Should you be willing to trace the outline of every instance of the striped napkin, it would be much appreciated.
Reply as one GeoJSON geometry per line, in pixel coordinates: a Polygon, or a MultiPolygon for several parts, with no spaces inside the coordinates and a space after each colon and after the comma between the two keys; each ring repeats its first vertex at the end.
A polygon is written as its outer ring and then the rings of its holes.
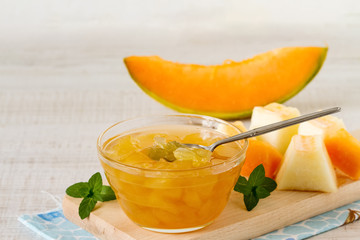
{"type": "MultiPolygon", "coordinates": [[[[276,239],[297,240],[304,239],[324,232],[352,222],[358,220],[360,216],[360,200],[352,203],[300,222],[272,232],[255,239],[258,240],[272,240],[276,239]]],[[[47,212],[29,215],[22,215],[17,219],[26,226],[46,239],[51,240],[93,240],[97,239],[93,235],[67,220],[64,216],[61,207],[47,212]]]]}

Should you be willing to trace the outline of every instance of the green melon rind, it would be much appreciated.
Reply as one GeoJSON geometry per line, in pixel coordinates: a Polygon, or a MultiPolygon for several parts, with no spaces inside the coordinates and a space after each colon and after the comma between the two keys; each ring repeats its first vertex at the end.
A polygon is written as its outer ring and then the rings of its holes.
{"type": "MultiPolygon", "coordinates": [[[[252,113],[252,109],[244,110],[240,112],[211,112],[193,109],[185,108],[174,104],[164,99],[141,85],[136,79],[129,71],[130,76],[139,87],[147,94],[154,99],[167,107],[168,107],[179,112],[186,113],[205,115],[219,118],[227,120],[243,119],[244,118],[250,117],[252,113]]],[[[324,47],[322,53],[319,58],[318,63],[315,68],[310,74],[309,76],[303,84],[292,92],[284,97],[274,101],[274,102],[283,103],[293,97],[297,94],[303,89],[304,89],[306,85],[310,83],[320,70],[325,60],[327,55],[328,47],[324,47]]],[[[126,66],[126,61],[124,61],[124,62],[126,66]]]]}
{"type": "Polygon", "coordinates": [[[210,116],[218,118],[230,120],[230,119],[245,118],[251,115],[252,111],[253,110],[248,110],[240,112],[234,113],[214,112],[210,112],[192,109],[181,107],[170,102],[169,102],[145,88],[134,79],[136,84],[147,94],[154,99],[167,107],[168,107],[179,112],[186,113],[204,115],[210,116]]]}

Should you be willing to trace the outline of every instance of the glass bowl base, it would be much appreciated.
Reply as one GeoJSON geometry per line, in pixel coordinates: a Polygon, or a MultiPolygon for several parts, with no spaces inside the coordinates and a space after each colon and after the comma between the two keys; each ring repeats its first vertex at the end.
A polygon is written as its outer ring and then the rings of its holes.
{"type": "Polygon", "coordinates": [[[212,223],[208,223],[208,224],[197,227],[188,228],[174,229],[167,229],[151,228],[146,227],[142,226],[140,226],[144,229],[149,230],[154,232],[165,233],[183,233],[195,231],[203,228],[207,226],[212,223]]]}

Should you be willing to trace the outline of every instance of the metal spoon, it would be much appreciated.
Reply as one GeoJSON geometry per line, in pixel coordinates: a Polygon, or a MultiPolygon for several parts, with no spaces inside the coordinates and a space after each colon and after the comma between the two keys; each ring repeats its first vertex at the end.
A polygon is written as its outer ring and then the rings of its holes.
{"type": "Polygon", "coordinates": [[[240,140],[257,136],[283,128],[313,119],[341,111],[340,106],[331,108],[315,112],[290,119],[267,125],[262,127],[256,128],[252,130],[227,138],[218,141],[209,146],[205,146],[196,144],[183,144],[189,147],[203,149],[208,150],[212,152],[217,147],[220,145],[231,142],[240,140]]]}

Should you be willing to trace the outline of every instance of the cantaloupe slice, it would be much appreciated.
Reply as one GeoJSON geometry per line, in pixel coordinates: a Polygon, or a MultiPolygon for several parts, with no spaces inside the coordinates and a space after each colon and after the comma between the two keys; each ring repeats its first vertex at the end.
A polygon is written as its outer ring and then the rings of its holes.
{"type": "MultiPolygon", "coordinates": [[[[249,142],[247,152],[246,150],[246,155],[241,171],[240,175],[245,177],[249,177],[251,173],[258,165],[263,164],[265,169],[265,173],[266,177],[274,178],[278,168],[282,160],[283,156],[277,149],[268,143],[254,138],[248,139],[249,142]]],[[[242,121],[236,121],[231,123],[244,132],[248,131],[242,121]]],[[[227,126],[221,131],[229,135],[233,135],[237,133],[233,131],[233,128],[228,128],[227,126]]]]}
{"type": "Polygon", "coordinates": [[[353,179],[356,180],[360,178],[360,141],[354,137],[348,132],[344,129],[340,129],[340,130],[332,132],[326,135],[324,141],[329,155],[334,166],[336,167],[353,179]]]}
{"type": "MultiPolygon", "coordinates": [[[[252,129],[266,125],[296,117],[300,115],[300,112],[296,108],[284,106],[284,105],[276,103],[272,103],[262,107],[255,107],[251,118],[251,122],[250,129],[252,129]]],[[[258,139],[265,141],[269,143],[275,147],[280,153],[284,154],[288,146],[293,135],[297,134],[298,125],[292,126],[259,136],[258,139]]]]}
{"type": "Polygon", "coordinates": [[[287,150],[282,164],[276,177],[276,181],[278,185],[277,190],[301,190],[312,191],[333,192],[337,190],[337,182],[335,172],[324,144],[323,139],[320,135],[308,136],[294,135],[287,150]]]}
{"type": "Polygon", "coordinates": [[[283,102],[295,95],[308,84],[321,68],[327,53],[327,48],[321,47],[287,47],[270,51],[240,62],[226,61],[221,65],[208,66],[193,64],[183,64],[164,60],[157,56],[132,56],[124,59],[125,64],[132,78],[146,93],[163,104],[181,112],[194,113],[213,116],[228,119],[232,119],[250,116],[253,107],[265,105],[272,102],[283,102]]]}
{"type": "Polygon", "coordinates": [[[334,116],[329,116],[331,115],[320,118],[307,122],[301,123],[298,130],[299,134],[304,135],[321,135],[324,139],[325,145],[329,154],[331,160],[334,166],[340,170],[352,179],[356,180],[360,178],[360,142],[347,131],[344,124],[342,120],[334,116]]]}
{"type": "Polygon", "coordinates": [[[341,128],[345,128],[344,122],[340,119],[334,116],[330,115],[319,118],[299,124],[298,133],[300,135],[319,135],[323,136],[323,137],[331,132],[335,132],[341,129],[341,128]]]}
{"type": "Polygon", "coordinates": [[[268,143],[260,140],[253,139],[249,139],[249,143],[245,158],[244,163],[241,169],[240,175],[245,177],[249,177],[251,173],[258,165],[263,164],[265,171],[265,176],[270,178],[274,178],[278,168],[282,160],[283,156],[278,150],[268,143]]]}

